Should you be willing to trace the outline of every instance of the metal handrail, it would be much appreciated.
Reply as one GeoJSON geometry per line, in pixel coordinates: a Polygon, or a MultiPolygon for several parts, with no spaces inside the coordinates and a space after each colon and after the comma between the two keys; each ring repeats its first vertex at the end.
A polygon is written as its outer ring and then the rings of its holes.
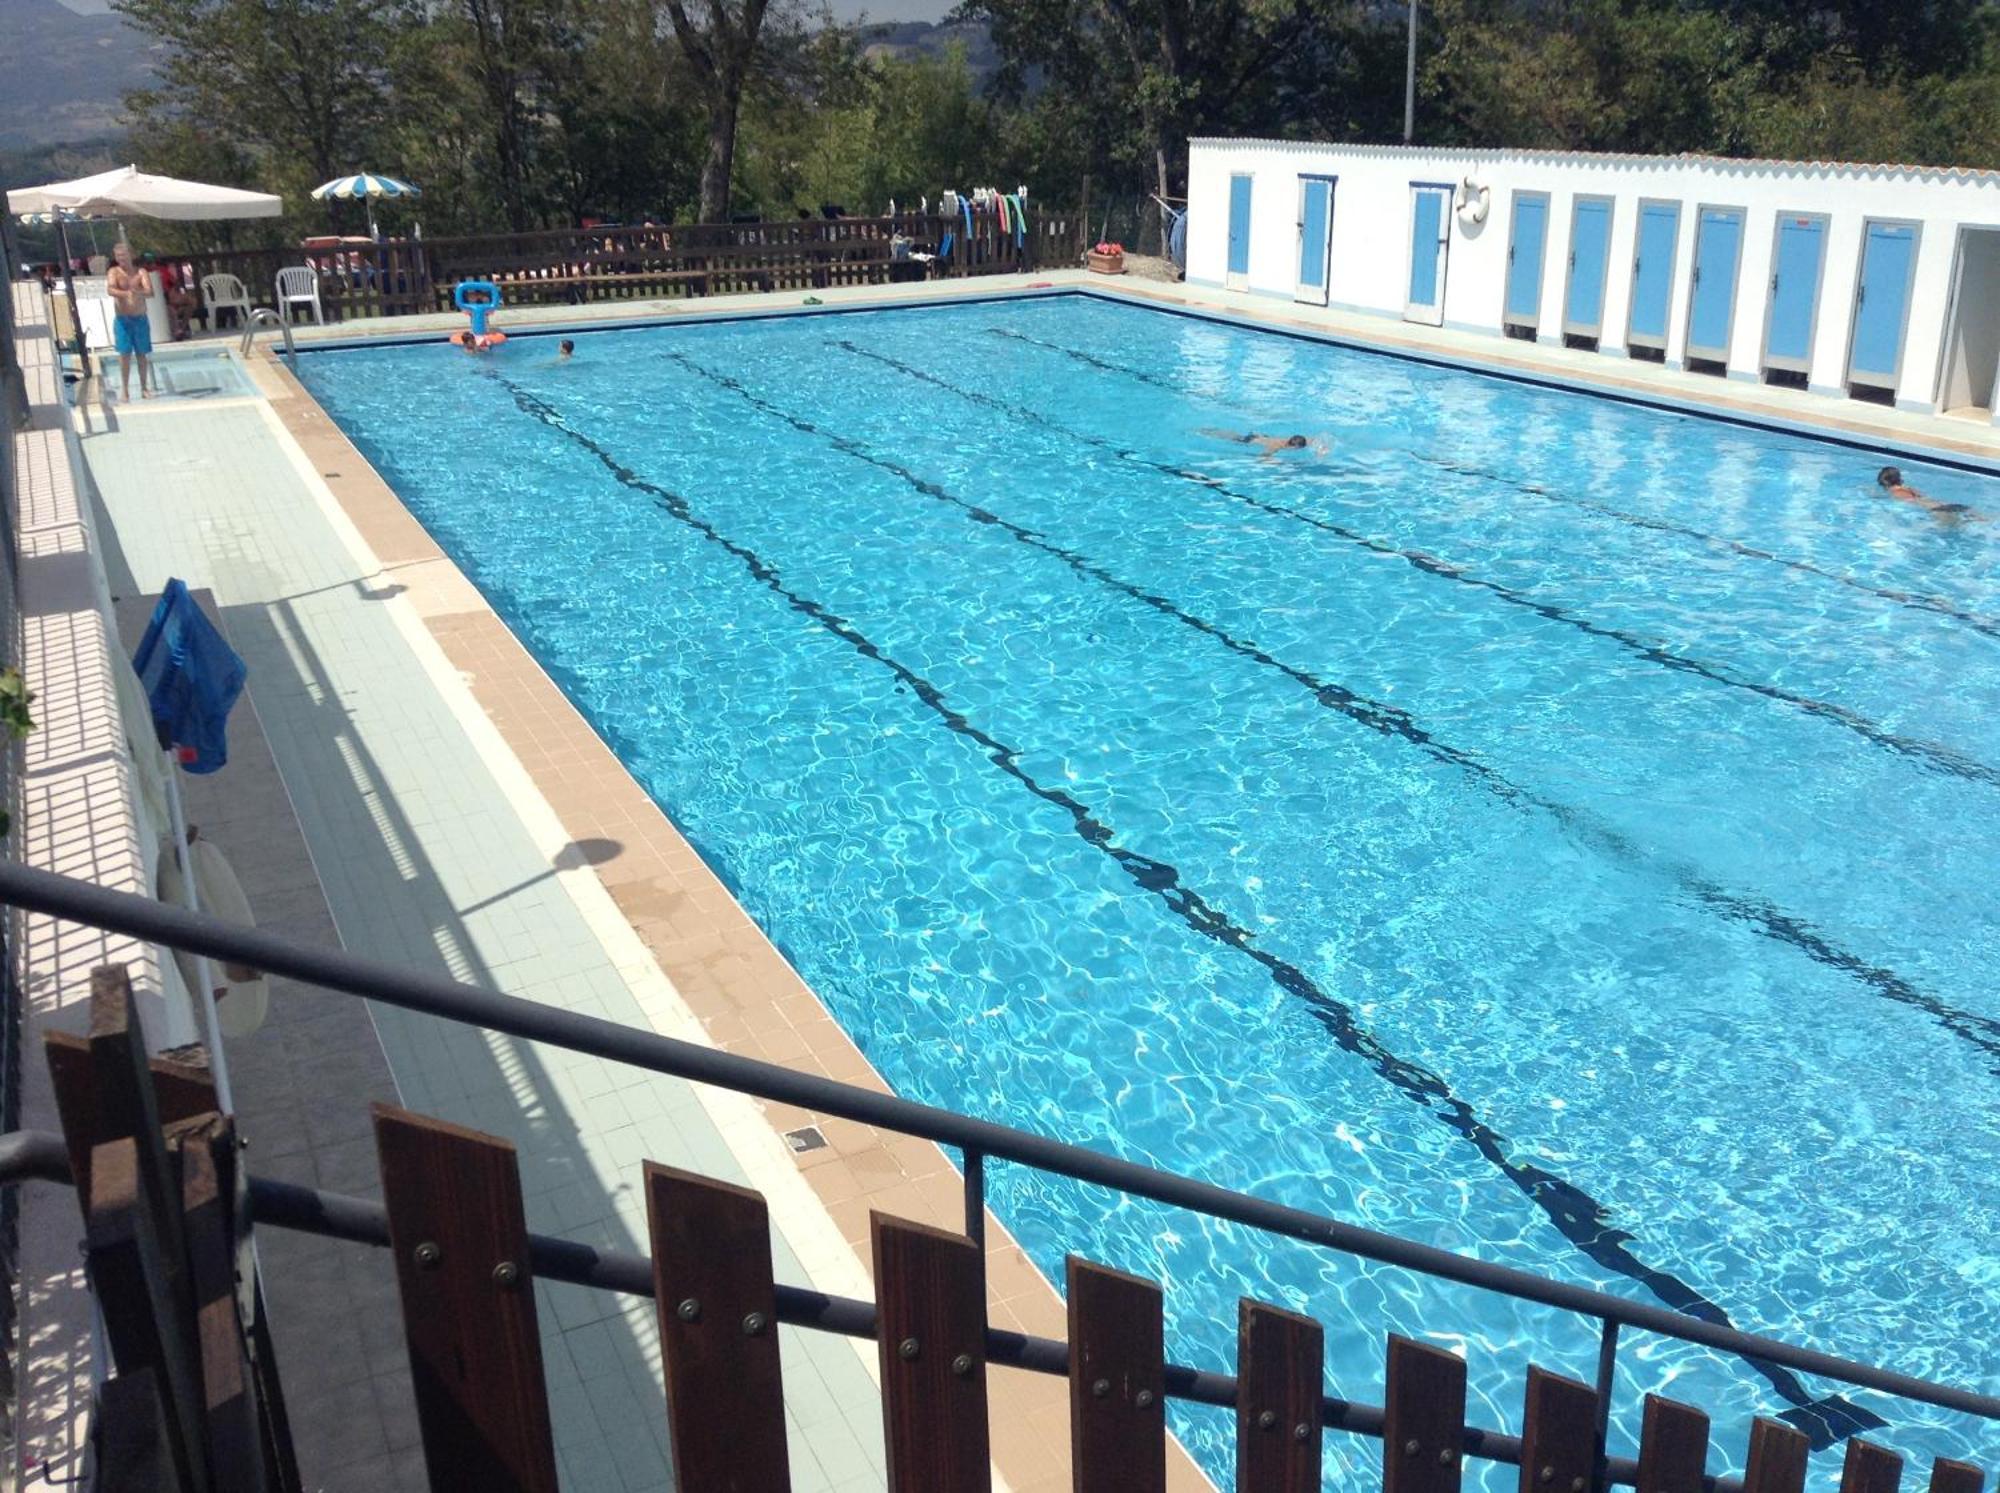
{"type": "Polygon", "coordinates": [[[257,328],[261,325],[276,325],[281,330],[286,356],[296,369],[296,349],[290,320],[267,307],[257,307],[250,310],[244,320],[244,330],[240,345],[240,353],[246,356],[250,353],[257,328]]]}
{"type": "Polygon", "coordinates": [[[237,963],[337,991],[930,1140],[965,1152],[967,1224],[984,1221],[983,1160],[998,1158],[1409,1270],[1590,1317],[1605,1325],[1598,1379],[1600,1416],[1606,1413],[1618,1328],[1632,1328],[1985,1419],[2000,1420],[2000,1398],[1921,1379],[1491,1262],[1477,1260],[1027,1132],[930,1106],[347,953],[302,945],[268,933],[7,861],[0,864],[0,903],[237,963]]]}
{"type": "MultiPolygon", "coordinates": [[[[250,1222],[373,1247],[391,1247],[387,1207],[374,1201],[251,1175],[245,1179],[250,1222]]],[[[533,1277],[656,1300],[654,1262],[643,1255],[601,1249],[557,1237],[531,1233],[526,1236],[530,1271],[533,1277]]],[[[878,1307],[870,1302],[776,1282],[773,1311],[778,1323],[868,1340],[879,1338],[878,1307]]],[[[0,1188],[27,1180],[73,1182],[62,1139],[45,1131],[0,1133],[0,1188]]],[[[984,1350],[988,1364],[1066,1377],[1070,1370],[1068,1342],[987,1325],[984,1350]]],[[[1167,1362],[1163,1370],[1163,1389],[1168,1398],[1232,1409],[1238,1404],[1239,1377],[1167,1362]]],[[[1323,1429],[1382,1437],[1384,1408],[1321,1395],[1323,1429]]],[[[1522,1440],[1517,1436],[1467,1425],[1460,1446],[1464,1455],[1519,1466],[1522,1440]]],[[[1640,1466],[1636,1459],[1613,1456],[1603,1461],[1604,1483],[1636,1486],[1640,1466]]],[[[1703,1493],[1741,1493],[1741,1479],[1703,1475],[1703,1493]]]]}

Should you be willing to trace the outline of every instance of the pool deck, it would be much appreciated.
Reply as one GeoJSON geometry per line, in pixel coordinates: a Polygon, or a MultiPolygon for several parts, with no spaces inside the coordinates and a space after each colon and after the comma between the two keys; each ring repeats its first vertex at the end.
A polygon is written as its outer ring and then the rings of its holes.
{"type": "MultiPolygon", "coordinates": [[[[79,408],[81,453],[98,500],[113,589],[128,605],[176,575],[212,593],[225,631],[250,665],[251,695],[285,799],[312,875],[306,907],[348,948],[879,1090],[887,1087],[828,1012],[471,585],[264,343],[250,363],[261,396],[79,408]]],[[[637,1162],[650,1156],[758,1187],[772,1202],[780,1278],[868,1297],[867,1226],[872,1209],[956,1229],[963,1222],[959,1175],[936,1145],[777,1105],[766,1105],[372,1007],[372,1024],[295,1032],[267,1060],[231,1044],[256,1148],[281,1175],[353,1192],[371,1186],[368,1140],[326,1128],[357,1091],[390,1081],[406,1105],[508,1136],[520,1146],[531,1226],[629,1250],[645,1247],[637,1162]],[[828,1143],[796,1155],[782,1136],[809,1125],[828,1143]]],[[[1982,464],[2000,464],[2000,430],[1680,372],[1640,363],[1177,285],[1059,271],[1029,277],[820,291],[825,311],[1077,288],[1544,382],[1982,464]]],[[[639,1490],[666,1487],[656,1331],[646,1311],[566,1287],[538,1287],[566,1486],[639,1490]]],[[[873,1346],[794,1333],[785,1342],[797,1488],[841,1492],[884,1486],[873,1346]]],[[[1059,1380],[995,1369],[990,1380],[997,1472],[1015,1493],[1069,1489],[1067,1386],[1059,1380]]],[[[409,1435],[394,1393],[397,1344],[346,1339],[333,1321],[319,1378],[358,1374],[376,1390],[353,1443],[316,1447],[322,1487],[374,1487],[409,1435]]],[[[675,321],[802,310],[797,293],[509,311],[516,329],[675,321]]],[[[1061,1299],[996,1221],[989,1221],[989,1280],[995,1325],[1063,1337],[1061,1299]]],[[[300,342],[437,333],[463,323],[442,315],[304,330],[300,342]]],[[[1176,1447],[1169,1484],[1180,1493],[1212,1486],[1176,1447]]]]}

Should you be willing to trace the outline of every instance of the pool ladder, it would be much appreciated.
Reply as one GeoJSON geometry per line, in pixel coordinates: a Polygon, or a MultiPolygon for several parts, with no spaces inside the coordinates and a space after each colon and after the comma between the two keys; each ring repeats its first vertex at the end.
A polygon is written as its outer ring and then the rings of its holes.
{"type": "Polygon", "coordinates": [[[251,310],[246,317],[240,351],[246,357],[251,351],[255,335],[260,326],[275,325],[281,329],[286,355],[296,369],[296,349],[290,322],[269,308],[259,307],[251,310]]]}

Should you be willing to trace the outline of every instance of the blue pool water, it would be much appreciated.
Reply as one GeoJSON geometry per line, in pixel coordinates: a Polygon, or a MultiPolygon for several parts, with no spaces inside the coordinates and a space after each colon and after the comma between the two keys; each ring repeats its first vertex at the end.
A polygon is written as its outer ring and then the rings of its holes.
{"type": "MultiPolygon", "coordinates": [[[[529,337],[480,362],[435,344],[303,355],[304,380],[732,887],[897,1090],[1427,1242],[1991,1392],[2000,1326],[1996,1090],[2000,1085],[2000,888],[2000,525],[1945,523],[1875,492],[1879,455],[1080,297],[583,334],[571,364],[529,337]],[[1273,458],[1207,432],[1306,432],[1329,448],[1273,458]]],[[[1066,1248],[1166,1281],[1171,1353],[1210,1368],[1233,1362],[1234,1299],[1253,1294],[1323,1320],[1331,1392],[1379,1402],[1384,1335],[1396,1329],[1468,1354],[1476,1420],[1516,1429],[1527,1361],[1591,1379],[1597,1341],[1589,1323],[998,1166],[993,1203],[1053,1278],[1066,1248]]],[[[1715,1415],[1712,1467],[1739,1466],[1750,1415],[1782,1413],[1825,1439],[1881,1415],[1898,1450],[1991,1458],[1991,1433],[1970,1422],[1628,1333],[1611,1448],[1633,1449],[1642,1391],[1666,1391],[1715,1415]]],[[[1903,461],[1919,488],[2000,515],[2000,482],[1903,461]]],[[[1219,1477],[1229,1473],[1226,1417],[1183,1411],[1175,1423],[1219,1477]]],[[[1329,1487],[1380,1451],[1330,1437],[1329,1487]]]]}

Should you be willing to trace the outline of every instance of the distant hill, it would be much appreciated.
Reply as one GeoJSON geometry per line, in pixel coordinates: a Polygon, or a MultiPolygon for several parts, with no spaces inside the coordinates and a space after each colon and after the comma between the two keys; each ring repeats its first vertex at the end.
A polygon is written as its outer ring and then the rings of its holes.
{"type": "Polygon", "coordinates": [[[152,45],[116,14],[78,14],[56,0],[0,0],[0,149],[18,150],[106,137],[123,131],[122,94],[152,81],[154,60],[152,45]]]}
{"type": "Polygon", "coordinates": [[[865,25],[860,32],[868,56],[910,57],[915,56],[942,57],[954,44],[964,45],[975,84],[982,85],[1001,67],[1002,60],[984,22],[943,22],[907,21],[865,25]]]}

